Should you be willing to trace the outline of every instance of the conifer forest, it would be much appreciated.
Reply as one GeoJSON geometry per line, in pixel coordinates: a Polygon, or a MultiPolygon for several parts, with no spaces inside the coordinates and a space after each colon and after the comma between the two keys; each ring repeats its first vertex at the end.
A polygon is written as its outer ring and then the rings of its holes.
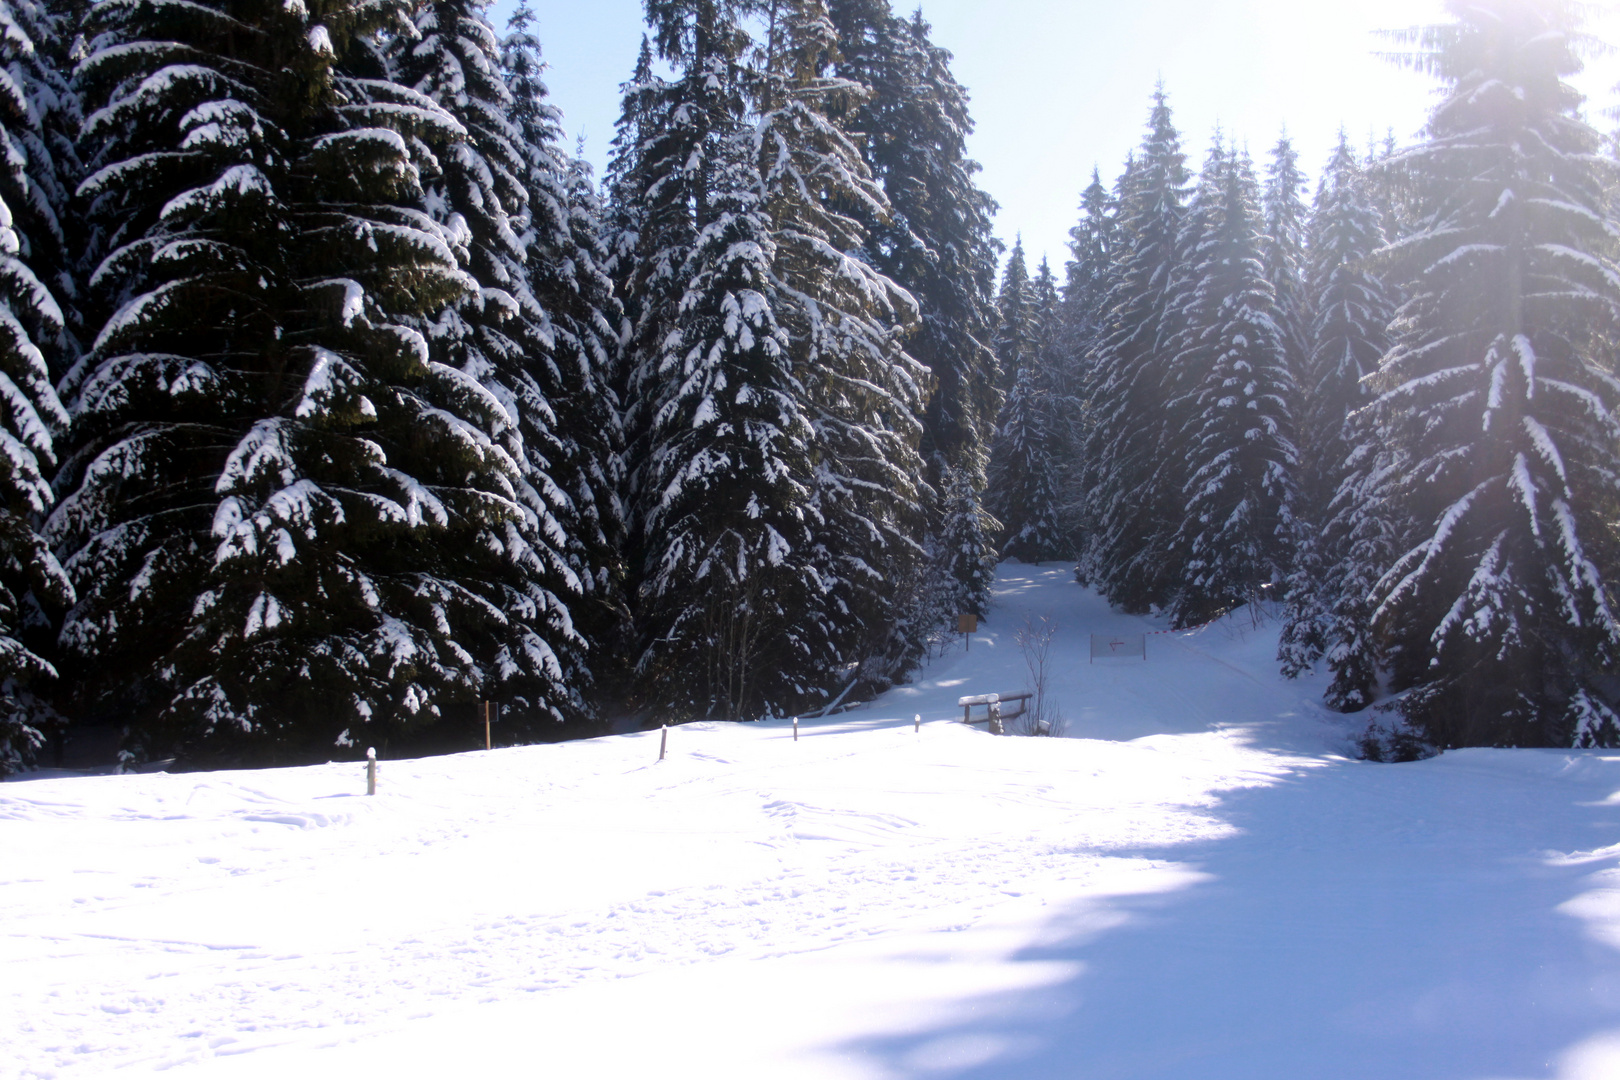
{"type": "Polygon", "coordinates": [[[1370,146],[1342,135],[1329,161],[1306,162],[1275,132],[1217,136],[1199,160],[1176,125],[1174,85],[1141,102],[1088,104],[1143,113],[1143,139],[1116,173],[1074,177],[1078,214],[1061,267],[1000,244],[970,149],[970,97],[925,19],[880,0],[645,0],[646,36],[624,83],[610,166],[600,177],[565,142],[527,0],[501,26],[482,0],[0,0],[0,493],[0,775],[42,763],[88,731],[110,732],[125,763],[176,759],[181,767],[288,764],[468,748],[485,701],[497,708],[502,741],[530,742],[701,719],[746,720],[826,711],[902,684],[967,614],[985,615],[997,563],[1063,561],[1118,609],[1194,626],[1247,606],[1282,622],[1281,670],[1329,672],[1328,706],[1366,715],[1365,755],[1386,760],[1460,746],[1620,747],[1620,157],[1597,103],[1569,83],[1594,48],[1572,0],[1452,0],[1447,21],[1403,34],[1391,50],[1441,87],[1421,135],[1370,146]]]}

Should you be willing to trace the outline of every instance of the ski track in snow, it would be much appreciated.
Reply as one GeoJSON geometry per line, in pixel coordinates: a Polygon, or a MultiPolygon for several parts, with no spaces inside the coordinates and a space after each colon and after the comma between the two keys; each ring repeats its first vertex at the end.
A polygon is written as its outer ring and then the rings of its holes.
{"type": "Polygon", "coordinates": [[[425,1073],[432,1032],[538,1002],[560,1055],[571,1040],[618,1063],[576,1076],[640,1072],[602,1016],[651,996],[684,1020],[663,1044],[702,1038],[695,1000],[744,993],[733,1014],[806,995],[822,971],[865,973],[836,992],[847,1012],[807,1018],[830,1003],[818,995],[772,1044],[734,1046],[737,1073],[711,1061],[711,1075],[862,1077],[1554,1077],[1579,1080],[1620,1074],[1620,755],[1473,751],[1408,766],[1366,766],[1343,756],[1358,723],[1315,705],[1321,682],[1276,676],[1276,629],[1236,616],[1197,631],[1149,637],[1148,660],[1088,662],[1087,634],[1163,630],[1155,621],[1115,614],[1059,567],[1005,565],[986,632],[936,658],[913,683],[841,716],[801,724],[696,724],[670,730],[670,759],[657,763],[658,732],[382,765],[378,797],[364,798],[361,765],[225,773],[29,780],[0,788],[0,1077],[71,1077],[182,1066],[216,1075],[348,1074],[350,1048],[395,1054],[391,1072],[425,1073]],[[1046,615],[1059,624],[1053,687],[1069,725],[1066,740],[997,739],[953,721],[957,695],[1022,690],[1027,676],[1012,637],[1024,618],[1046,615]],[[1179,1016],[1174,1039],[1154,1019],[1179,1016]]]}

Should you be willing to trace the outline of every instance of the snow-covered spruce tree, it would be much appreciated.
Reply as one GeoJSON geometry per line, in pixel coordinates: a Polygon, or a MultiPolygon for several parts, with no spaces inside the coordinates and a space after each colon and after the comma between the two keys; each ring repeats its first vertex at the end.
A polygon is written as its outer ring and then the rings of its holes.
{"type": "MultiPolygon", "coordinates": [[[[1362,379],[1374,372],[1387,346],[1387,328],[1393,309],[1372,258],[1383,244],[1382,219],[1356,155],[1342,134],[1318,187],[1308,232],[1306,287],[1314,316],[1301,396],[1299,499],[1295,517],[1300,522],[1295,568],[1290,576],[1279,657],[1290,678],[1313,666],[1330,647],[1338,657],[1349,640],[1362,640],[1370,612],[1366,608],[1367,591],[1388,566],[1348,565],[1370,494],[1364,491],[1364,467],[1389,452],[1366,442],[1366,421],[1349,419],[1372,399],[1362,379]],[[1340,499],[1334,496],[1346,483],[1349,487],[1340,499]]],[[[1334,691],[1339,704],[1369,701],[1374,668],[1366,665],[1349,682],[1359,689],[1334,691]]]]}
{"type": "Polygon", "coordinates": [[[1148,490],[1177,492],[1177,497],[1168,500],[1143,540],[1144,547],[1160,554],[1162,575],[1172,591],[1182,579],[1182,560],[1187,552],[1177,549],[1174,540],[1185,523],[1180,494],[1188,478],[1193,458],[1192,446],[1199,425],[1200,393],[1216,357],[1220,295],[1210,288],[1220,248],[1219,231],[1225,216],[1226,184],[1236,154],[1218,128],[1213,134],[1210,147],[1188,199],[1176,245],[1177,256],[1166,277],[1164,305],[1156,344],[1158,389],[1162,442],[1148,490]]]}
{"type": "Polygon", "coordinates": [[[1175,542],[1185,523],[1182,491],[1188,477],[1198,417],[1200,388],[1214,360],[1214,327],[1218,320],[1215,298],[1206,287],[1213,272],[1210,260],[1224,203],[1224,182],[1232,157],[1219,130],[1182,213],[1173,260],[1166,268],[1151,364],[1138,375],[1141,397],[1153,409],[1147,420],[1159,434],[1152,458],[1142,461],[1138,490],[1160,500],[1154,513],[1140,516],[1136,538],[1139,559],[1147,562],[1156,577],[1160,605],[1170,601],[1183,580],[1186,550],[1175,542]]]}
{"type": "Polygon", "coordinates": [[[1163,88],[1155,92],[1147,133],[1139,153],[1129,165],[1118,196],[1118,248],[1107,307],[1107,326],[1091,370],[1088,396],[1094,418],[1086,453],[1098,472],[1086,517],[1093,523],[1079,573],[1122,609],[1140,612],[1168,601],[1172,584],[1166,574],[1165,551],[1151,548],[1148,541],[1163,532],[1164,522],[1180,522],[1181,491],[1162,482],[1162,465],[1168,436],[1159,346],[1168,277],[1176,263],[1189,176],[1163,88]]]}
{"type": "Polygon", "coordinates": [[[491,581],[458,579],[458,552],[492,546],[525,511],[517,496],[524,473],[499,441],[507,411],[476,379],[433,358],[422,334],[409,326],[480,288],[456,263],[466,228],[446,229],[425,212],[422,182],[465,140],[465,129],[427,98],[388,79],[382,36],[412,32],[399,4],[158,2],[98,4],[87,17],[90,54],[77,73],[87,99],[82,153],[90,173],[79,190],[96,231],[94,297],[101,315],[93,344],[64,384],[78,434],[49,531],[80,594],[60,637],[82,678],[83,703],[129,717],[134,751],[265,761],[325,758],[339,748],[407,739],[439,718],[445,704],[476,701],[510,618],[484,594],[491,581]]]}
{"type": "Polygon", "coordinates": [[[1051,474],[1046,482],[1050,493],[1053,528],[1052,558],[1072,559],[1076,551],[1075,532],[1068,526],[1074,515],[1064,506],[1065,474],[1076,468],[1086,421],[1085,416],[1083,359],[1072,347],[1062,291],[1048,261],[1043,257],[1033,283],[1036,310],[1035,363],[1046,385],[1045,434],[1046,455],[1051,463],[1051,474]]]}
{"type": "Polygon", "coordinates": [[[577,154],[569,159],[567,191],[571,245],[554,265],[566,293],[554,299],[554,324],[564,328],[565,358],[574,364],[560,399],[564,457],[558,468],[572,506],[573,533],[581,549],[576,559],[587,586],[585,602],[576,615],[590,642],[601,643],[600,655],[610,660],[609,642],[623,642],[630,630],[625,595],[625,436],[616,379],[620,369],[620,336],[625,323],[623,307],[614,293],[609,263],[607,212],[589,164],[577,154]]]}
{"type": "MultiPolygon", "coordinates": [[[[866,238],[859,220],[841,208],[859,206],[870,219],[887,216],[885,198],[853,141],[833,115],[865,94],[863,86],[830,73],[836,60],[836,33],[822,0],[782,0],[770,6],[777,37],[761,82],[760,173],[776,246],[771,272],[778,296],[777,310],[814,432],[813,528],[825,606],[826,652],[812,640],[813,656],[825,666],[814,678],[823,685],[853,678],[871,690],[883,690],[918,658],[933,627],[921,625],[912,604],[925,575],[927,505],[931,498],[918,448],[929,373],[902,349],[902,338],[917,322],[916,302],[906,291],[859,257],[866,238]]],[[[804,633],[818,627],[806,618],[804,633]]]]}
{"type": "Polygon", "coordinates": [[[840,125],[860,142],[867,161],[886,194],[890,212],[885,217],[863,214],[859,205],[848,208],[868,234],[861,252],[865,261],[909,291],[919,304],[919,324],[906,341],[907,352],[929,369],[935,388],[926,405],[922,448],[932,481],[941,481],[946,464],[982,475],[997,409],[994,356],[990,349],[998,246],[992,232],[993,200],[976,185],[979,165],[967,156],[966,141],[973,128],[966,91],[950,73],[951,54],[933,43],[920,11],[907,21],[893,17],[888,0],[828,0],[829,14],[839,34],[838,74],[866,86],[868,94],[843,112],[840,125]]]}
{"type": "MultiPolygon", "coordinates": [[[[543,247],[539,253],[529,227],[538,217],[550,240],[561,232],[562,259],[574,251],[567,221],[567,163],[555,153],[555,121],[538,87],[538,48],[520,26],[505,50],[522,103],[508,86],[501,42],[478,2],[437,0],[412,12],[414,35],[399,34],[389,42],[393,78],[437,104],[467,132],[439,156],[440,172],[426,184],[426,208],[438,226],[454,238],[458,265],[479,288],[412,322],[428,341],[430,358],[477,382],[502,408],[493,436],[523,476],[512,493],[523,514],[508,517],[480,543],[443,553],[443,571],[486,601],[493,621],[486,655],[494,653],[481,696],[500,703],[510,736],[531,734],[536,724],[577,718],[587,711],[581,691],[591,682],[582,639],[571,616],[593,576],[584,562],[567,488],[556,404],[570,381],[586,381],[591,372],[551,354],[560,336],[549,305],[548,263],[562,261],[543,247]]],[[[513,17],[525,25],[530,13],[521,8],[513,17]]]]}
{"type": "Polygon", "coordinates": [[[1262,236],[1257,184],[1246,156],[1228,155],[1222,169],[1221,205],[1211,212],[1206,240],[1200,247],[1202,299],[1194,306],[1210,362],[1192,398],[1188,430],[1179,443],[1186,447],[1185,520],[1175,541],[1181,578],[1171,608],[1177,625],[1200,623],[1231,607],[1261,598],[1261,586],[1279,581],[1289,570],[1295,455],[1288,404],[1292,391],[1272,294],[1261,257],[1262,236]]]}
{"type": "MultiPolygon", "coordinates": [[[[574,622],[598,656],[611,667],[628,631],[624,599],[624,440],[616,382],[624,314],[609,274],[608,219],[587,164],[562,150],[560,119],[542,80],[539,44],[528,29],[534,15],[521,3],[511,18],[502,50],[503,76],[513,99],[511,121],[517,132],[528,204],[519,231],[526,253],[525,271],[531,294],[546,318],[538,323],[527,319],[525,396],[532,402],[531,414],[545,419],[533,438],[555,490],[551,494],[566,541],[563,549],[584,593],[573,609],[574,622]]],[[[604,664],[592,662],[598,677],[604,664]]]]}
{"type": "Polygon", "coordinates": [[[1306,287],[1311,300],[1310,357],[1305,369],[1303,427],[1310,437],[1303,441],[1307,483],[1301,487],[1317,502],[1337,488],[1338,471],[1348,453],[1344,420],[1370,402],[1372,394],[1362,380],[1375,372],[1388,344],[1388,327],[1394,308],[1374,257],[1384,243],[1380,212],[1370,192],[1367,179],[1347,141],[1341,137],[1318,190],[1310,227],[1306,287]]]}
{"type": "Polygon", "coordinates": [[[1002,555],[1033,563],[1063,558],[1069,551],[1062,529],[1057,486],[1058,455],[1057,417],[1072,402],[1060,401],[1063,357],[1058,344],[1060,329],[1059,301],[1055,279],[1044,258],[1030,286],[1031,329],[1029,347],[1018,367],[1001,412],[989,468],[989,511],[1003,523],[1002,555]]]}
{"type": "Polygon", "coordinates": [[[739,67],[749,39],[738,22],[753,6],[725,0],[684,5],[670,0],[647,9],[657,46],[644,38],[632,78],[626,82],[607,181],[610,202],[607,268],[625,312],[619,370],[613,381],[622,396],[626,462],[627,561],[631,599],[640,588],[647,559],[640,546],[645,530],[638,516],[655,495],[642,486],[644,467],[655,451],[650,434],[663,402],[675,391],[663,368],[670,336],[678,330],[689,280],[686,275],[702,224],[709,220],[707,183],[717,145],[736,138],[745,110],[739,67]],[[653,71],[659,57],[677,70],[666,80],[653,71]]]}
{"type": "Polygon", "coordinates": [[[1306,178],[1299,166],[1298,155],[1285,131],[1272,149],[1266,171],[1262,201],[1264,215],[1262,257],[1266,277],[1275,295],[1276,321],[1282,340],[1287,368],[1296,385],[1303,385],[1310,352],[1309,335],[1312,316],[1306,284],[1306,240],[1308,212],[1304,200],[1306,178]]]}
{"type": "Polygon", "coordinates": [[[56,160],[61,148],[52,137],[63,119],[72,120],[72,103],[54,51],[62,29],[41,4],[21,0],[0,7],[0,122],[6,153],[0,170],[0,435],[5,448],[0,469],[0,778],[32,763],[47,728],[61,721],[43,692],[57,674],[49,660],[48,618],[42,604],[63,611],[73,601],[72,585],[37,527],[55,501],[48,479],[69,421],[52,383],[74,350],[57,293],[72,295],[62,224],[66,180],[70,180],[74,159],[56,160]]]}
{"type": "MultiPolygon", "coordinates": [[[[818,688],[806,684],[831,629],[824,625],[823,588],[811,533],[813,432],[777,308],[782,299],[774,275],[776,240],[763,204],[756,129],[745,118],[743,54],[748,42],[737,20],[744,12],[733,5],[668,3],[650,7],[663,56],[680,70],[662,92],[682,103],[668,114],[678,130],[646,133],[642,156],[652,183],[644,211],[668,217],[641,232],[643,242],[682,235],[682,206],[695,244],[678,269],[637,272],[641,281],[676,276],[688,283],[676,311],[640,316],[671,320],[662,338],[642,337],[636,347],[658,346],[656,353],[637,355],[631,384],[632,406],[647,418],[632,488],[641,567],[637,616],[642,646],[637,662],[641,701],[664,717],[748,718],[814,701],[818,688]],[[673,197],[677,187],[691,193],[683,203],[673,197]],[[678,143],[691,152],[683,158],[671,152],[678,143]]],[[[669,258],[669,248],[655,245],[640,256],[656,260],[669,258]]]]}
{"type": "Polygon", "coordinates": [[[1560,0],[1478,0],[1447,5],[1454,21],[1415,32],[1411,64],[1447,84],[1421,143],[1389,164],[1408,177],[1420,212],[1417,231],[1392,248],[1406,296],[1393,328],[1396,339],[1377,376],[1384,391],[1376,406],[1387,438],[1411,456],[1396,497],[1420,526],[1416,541],[1376,584],[1374,625],[1391,643],[1391,678],[1406,719],[1436,745],[1620,745],[1613,677],[1620,654],[1613,584],[1620,561],[1613,525],[1620,502],[1620,390],[1613,346],[1620,306],[1607,197],[1619,178],[1615,162],[1599,153],[1602,138],[1579,117],[1580,96],[1564,80],[1581,69],[1580,6],[1560,0]]]}
{"type": "Polygon", "coordinates": [[[746,119],[745,66],[751,40],[743,23],[759,12],[762,0],[650,0],[646,7],[653,40],[643,40],[632,77],[625,84],[607,180],[609,273],[627,320],[618,384],[623,390],[632,474],[646,455],[645,436],[659,394],[654,383],[667,336],[676,330],[689,278],[685,274],[704,215],[710,159],[746,119]],[[671,79],[654,73],[655,59],[675,69],[671,79]]]}
{"type": "Polygon", "coordinates": [[[950,469],[944,475],[942,498],[942,522],[935,544],[936,579],[941,583],[939,604],[942,617],[951,621],[959,614],[972,614],[983,617],[987,614],[997,565],[1001,556],[994,541],[1001,528],[1000,523],[983,508],[983,494],[968,471],[950,469]]]}

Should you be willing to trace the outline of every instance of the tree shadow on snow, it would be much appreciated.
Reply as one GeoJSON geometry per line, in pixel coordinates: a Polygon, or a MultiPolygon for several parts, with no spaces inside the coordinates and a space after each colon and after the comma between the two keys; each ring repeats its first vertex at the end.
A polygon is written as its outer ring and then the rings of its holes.
{"type": "MultiPolygon", "coordinates": [[[[962,1080],[1195,1080],[1466,1080],[1573,1077],[1555,1063],[1573,1048],[1620,1027],[1620,951],[1594,940],[1568,903],[1616,864],[1615,852],[1595,851],[1620,839],[1620,773],[1620,756],[1526,751],[1466,751],[1406,766],[1347,763],[1304,770],[1277,784],[1230,793],[1211,813],[1241,830],[1221,841],[1140,853],[1197,867],[1209,877],[1181,892],[1107,901],[1128,917],[1101,936],[1070,928],[1097,921],[1060,913],[1051,920],[1044,944],[1013,955],[1010,964],[1059,960],[1079,970],[1068,982],[971,1001],[971,1021],[908,1034],[856,1040],[840,1049],[874,1059],[897,1075],[962,1080]],[[1548,850],[1593,853],[1576,860],[1554,858],[1548,850]]],[[[1609,907],[1611,942],[1620,917],[1617,905],[1609,907]]]]}

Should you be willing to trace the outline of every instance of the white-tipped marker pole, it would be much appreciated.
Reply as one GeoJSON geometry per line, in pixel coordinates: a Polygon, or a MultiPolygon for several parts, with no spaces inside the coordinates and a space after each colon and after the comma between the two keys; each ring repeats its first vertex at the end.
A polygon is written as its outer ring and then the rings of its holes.
{"type": "Polygon", "coordinates": [[[798,718],[795,714],[793,718],[793,741],[798,741],[798,718]]]}
{"type": "Polygon", "coordinates": [[[376,794],[377,771],[377,762],[375,748],[368,748],[366,753],[367,759],[367,795],[372,796],[376,794]]]}
{"type": "Polygon", "coordinates": [[[921,734],[920,733],[920,714],[914,714],[914,732],[921,734]]]}
{"type": "Polygon", "coordinates": [[[664,761],[667,750],[668,724],[662,726],[659,761],[664,761]]]}

